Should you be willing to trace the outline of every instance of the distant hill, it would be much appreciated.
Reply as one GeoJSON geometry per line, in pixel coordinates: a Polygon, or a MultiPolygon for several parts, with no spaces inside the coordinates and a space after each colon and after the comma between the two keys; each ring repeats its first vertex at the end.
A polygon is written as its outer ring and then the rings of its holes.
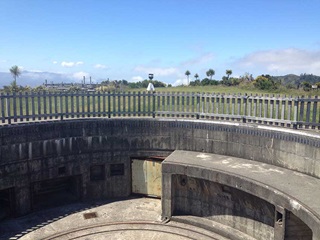
{"type": "Polygon", "coordinates": [[[320,82],[320,76],[318,76],[311,74],[301,74],[300,76],[293,74],[287,74],[289,75],[281,76],[274,76],[272,77],[275,81],[280,82],[281,82],[282,85],[289,85],[299,86],[304,82],[309,82],[310,84],[314,84],[318,82],[320,82]]]}
{"type": "MultiPolygon", "coordinates": [[[[21,75],[17,78],[17,84],[22,86],[26,86],[27,85],[33,87],[35,87],[41,85],[47,80],[48,83],[54,82],[55,83],[59,83],[63,82],[66,83],[77,82],[81,82],[82,79],[77,78],[75,77],[71,74],[55,73],[49,72],[40,72],[22,71],[21,75]]],[[[8,72],[0,72],[0,87],[2,87],[5,85],[9,85],[13,80],[13,79],[12,75],[8,72]]]]}

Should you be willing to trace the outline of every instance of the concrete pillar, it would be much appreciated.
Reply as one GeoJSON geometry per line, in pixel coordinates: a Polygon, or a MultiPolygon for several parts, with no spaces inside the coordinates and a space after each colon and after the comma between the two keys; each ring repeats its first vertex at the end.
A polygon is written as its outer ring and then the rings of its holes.
{"type": "Polygon", "coordinates": [[[286,217],[286,210],[283,208],[279,206],[276,206],[275,208],[275,212],[274,233],[274,240],[283,240],[285,239],[285,235],[286,217]]]}
{"type": "Polygon", "coordinates": [[[31,210],[31,196],[30,187],[28,186],[25,186],[21,187],[15,187],[15,203],[16,201],[15,211],[17,216],[23,215],[29,213],[31,210]]]}
{"type": "Polygon", "coordinates": [[[162,209],[162,218],[163,220],[172,218],[171,217],[173,212],[173,193],[172,178],[172,174],[168,173],[162,173],[162,195],[161,199],[162,209]]]}

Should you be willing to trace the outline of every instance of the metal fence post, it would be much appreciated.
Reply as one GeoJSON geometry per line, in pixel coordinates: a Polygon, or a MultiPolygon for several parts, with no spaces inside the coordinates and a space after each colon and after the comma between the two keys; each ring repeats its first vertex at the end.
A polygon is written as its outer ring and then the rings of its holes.
{"type": "Polygon", "coordinates": [[[156,98],[156,94],[157,93],[153,92],[152,97],[152,117],[155,118],[156,113],[155,115],[156,108],[155,110],[156,98]]]}
{"type": "Polygon", "coordinates": [[[299,98],[295,98],[294,101],[294,108],[293,113],[294,111],[293,116],[293,129],[297,129],[298,121],[298,108],[299,98]]]}

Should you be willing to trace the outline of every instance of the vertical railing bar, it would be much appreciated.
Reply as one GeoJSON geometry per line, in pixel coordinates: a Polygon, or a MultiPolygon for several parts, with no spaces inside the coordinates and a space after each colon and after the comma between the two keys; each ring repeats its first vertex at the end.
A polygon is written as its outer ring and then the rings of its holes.
{"type": "MultiPolygon", "coordinates": [[[[170,92],[166,93],[166,99],[167,97],[166,102],[166,108],[169,113],[170,111],[170,93],[168,93],[170,92]]],[[[171,114],[167,114],[167,117],[171,116],[169,115],[171,114]]]]}
{"type": "MultiPolygon", "coordinates": [[[[186,105],[185,100],[186,100],[185,97],[185,92],[182,92],[181,100],[182,98],[181,112],[183,112],[184,114],[185,110],[185,103],[186,105]]],[[[184,115],[183,116],[184,118],[184,115]]]]}
{"type": "Polygon", "coordinates": [[[235,97],[233,94],[231,101],[232,102],[231,115],[234,116],[235,114],[235,97]]]}
{"type": "Polygon", "coordinates": [[[132,112],[131,105],[131,93],[132,92],[128,91],[128,98],[127,96],[128,102],[128,116],[131,116],[131,110],[132,112]]]}
{"type": "Polygon", "coordinates": [[[103,106],[103,115],[105,118],[106,114],[106,92],[102,92],[103,95],[102,96],[103,105],[102,103],[103,106]]]}
{"type": "Polygon", "coordinates": [[[210,94],[211,93],[207,93],[206,96],[206,113],[209,114],[210,108],[210,96],[209,98],[210,94]]]}
{"type": "Polygon", "coordinates": [[[140,116],[141,110],[141,94],[139,90],[138,95],[138,103],[137,101],[138,105],[138,116],[140,116]]]}
{"type": "Polygon", "coordinates": [[[49,101],[48,99],[49,103],[49,119],[52,119],[52,113],[53,115],[52,106],[52,96],[51,92],[48,92],[48,97],[49,101]]]}
{"type": "Polygon", "coordinates": [[[90,99],[90,94],[91,96],[90,92],[88,92],[86,93],[87,99],[87,117],[90,117],[91,113],[90,115],[91,112],[90,99]]]}
{"type": "MultiPolygon", "coordinates": [[[[162,98],[161,102],[162,100],[162,104],[161,111],[166,111],[166,101],[165,103],[166,97],[165,92],[162,92],[161,100],[162,98]]],[[[165,116],[165,114],[162,114],[162,116],[165,116]]]]}
{"type": "Polygon", "coordinates": [[[101,93],[99,90],[97,94],[98,94],[98,117],[101,117],[101,93]]]}
{"type": "Polygon", "coordinates": [[[54,95],[54,107],[55,119],[59,118],[58,117],[58,102],[57,98],[58,98],[57,94],[59,93],[55,92],[54,95]]]}
{"type": "MultiPolygon", "coordinates": [[[[213,92],[211,95],[211,111],[212,115],[213,115],[214,115],[215,105],[215,95],[213,92]]],[[[211,116],[213,117],[215,116],[213,116],[211,116]]]]}
{"type": "Polygon", "coordinates": [[[274,107],[274,95],[273,94],[269,97],[271,97],[270,102],[270,109],[269,116],[272,120],[273,117],[274,107]]]}
{"type": "Polygon", "coordinates": [[[80,116],[79,111],[80,113],[79,99],[79,91],[76,95],[76,117],[79,118],[80,116]]]}
{"type": "Polygon", "coordinates": [[[63,94],[64,93],[60,92],[59,101],[60,99],[59,103],[60,101],[60,113],[59,111],[60,115],[60,119],[63,120],[63,94]]]}
{"type": "Polygon", "coordinates": [[[230,95],[229,93],[226,97],[226,110],[225,108],[226,115],[230,115],[230,95]]]}
{"type": "Polygon", "coordinates": [[[38,120],[41,120],[41,102],[40,95],[40,91],[38,91],[37,94],[37,110],[38,120]]]}
{"type": "Polygon", "coordinates": [[[136,116],[136,94],[134,90],[133,93],[133,116],[136,116]]]}
{"type": "Polygon", "coordinates": [[[259,101],[259,118],[263,117],[262,116],[262,104],[263,100],[261,95],[260,94],[259,101]]]}
{"type": "Polygon", "coordinates": [[[108,91],[108,118],[111,118],[111,93],[112,92],[108,91]]]}
{"type": "Polygon", "coordinates": [[[294,107],[293,120],[294,124],[293,128],[297,129],[298,115],[298,106],[299,102],[298,98],[295,98],[294,103],[294,107]]]}
{"type": "Polygon", "coordinates": [[[114,90],[112,93],[112,116],[116,117],[117,116],[116,101],[117,101],[116,98],[117,100],[116,93],[114,90]]]}
{"type": "Polygon", "coordinates": [[[96,117],[96,93],[94,92],[90,95],[92,95],[92,113],[93,117],[96,117]]]}
{"type": "Polygon", "coordinates": [[[257,96],[258,98],[257,94],[256,94],[253,99],[253,117],[257,117],[257,96]]]}
{"type": "Polygon", "coordinates": [[[116,111],[115,117],[116,115],[121,116],[121,111],[120,107],[121,107],[120,99],[121,101],[120,96],[120,92],[116,92],[116,91],[114,92],[115,96],[115,113],[116,111]]]}
{"type": "Polygon", "coordinates": [[[123,104],[122,102],[123,106],[122,104],[123,108],[122,106],[123,112],[123,116],[126,116],[127,112],[126,105],[126,96],[125,92],[122,92],[122,96],[123,104]]]}
{"type": "Polygon", "coordinates": [[[242,98],[243,100],[243,105],[244,111],[243,109],[242,119],[244,123],[246,122],[247,112],[248,112],[247,107],[247,101],[248,97],[246,93],[242,98]]]}
{"type": "Polygon", "coordinates": [[[287,120],[290,121],[291,120],[292,106],[292,96],[289,96],[288,103],[288,107],[287,120]]]}
{"type": "Polygon", "coordinates": [[[314,97],[315,101],[313,103],[313,108],[312,123],[315,124],[316,124],[316,120],[317,110],[317,106],[318,96],[316,96],[314,97]]]}
{"type": "Polygon", "coordinates": [[[147,109],[148,113],[147,111],[147,116],[150,116],[151,114],[151,92],[148,92],[147,94],[147,98],[148,104],[147,109]]]}
{"type": "Polygon", "coordinates": [[[2,123],[5,123],[6,119],[5,112],[4,102],[5,100],[4,93],[0,93],[1,105],[1,117],[2,123]]]}
{"type": "Polygon", "coordinates": [[[22,92],[20,92],[19,95],[19,101],[20,115],[20,121],[23,121],[24,114],[23,109],[23,103],[22,99],[23,101],[22,92]]]}
{"type": "Polygon", "coordinates": [[[222,94],[221,95],[221,111],[220,109],[221,113],[221,114],[225,114],[225,105],[224,107],[225,103],[225,97],[224,93],[222,94]]]}
{"type": "Polygon", "coordinates": [[[65,112],[65,117],[68,118],[69,118],[69,113],[68,115],[69,111],[69,94],[67,93],[63,93],[65,100],[65,110],[64,114],[65,112]]]}
{"type": "Polygon", "coordinates": [[[280,104],[278,97],[276,99],[276,107],[275,112],[276,110],[275,115],[275,119],[279,119],[279,102],[280,104]]]}
{"type": "Polygon", "coordinates": [[[34,122],[35,118],[35,107],[34,96],[35,98],[34,93],[31,93],[31,95],[32,103],[31,101],[32,107],[32,119],[34,122]]]}
{"type": "Polygon", "coordinates": [[[82,116],[84,119],[85,115],[85,111],[86,113],[85,107],[86,103],[85,105],[85,95],[83,90],[81,93],[81,103],[82,107],[81,105],[82,111],[82,116]]]}
{"type": "Polygon", "coordinates": [[[6,101],[7,105],[6,103],[7,110],[6,108],[7,112],[8,124],[11,124],[11,109],[10,104],[11,106],[10,101],[10,93],[7,93],[6,101]]]}
{"type": "Polygon", "coordinates": [[[160,91],[159,94],[157,96],[157,107],[156,111],[163,111],[159,108],[161,108],[161,103],[160,105],[161,99],[161,95],[160,97],[161,93],[160,91]]]}
{"type": "Polygon", "coordinates": [[[285,113],[286,105],[286,101],[285,100],[286,96],[285,95],[283,99],[282,97],[281,115],[281,120],[284,120],[285,118],[285,113]]]}
{"type": "Polygon", "coordinates": [[[300,99],[300,111],[299,122],[302,122],[300,123],[304,122],[304,101],[305,103],[304,98],[304,97],[303,95],[300,99]]]}
{"type": "Polygon", "coordinates": [[[13,116],[14,122],[17,122],[17,109],[16,96],[16,92],[13,92],[13,116]]]}
{"type": "Polygon", "coordinates": [[[238,106],[237,107],[237,115],[240,116],[241,114],[241,98],[242,100],[240,93],[239,93],[237,97],[237,102],[238,106]]]}
{"type": "Polygon", "coordinates": [[[156,94],[153,92],[151,96],[152,96],[152,117],[155,118],[156,114],[156,94]]]}
{"type": "Polygon", "coordinates": [[[172,115],[170,116],[174,117],[175,115],[175,93],[173,92],[171,92],[171,109],[172,115]]]}
{"type": "Polygon", "coordinates": [[[42,92],[43,105],[43,109],[44,119],[46,120],[48,116],[46,115],[48,115],[47,112],[47,92],[43,91],[42,92]]]}
{"type": "Polygon", "coordinates": [[[252,108],[252,95],[251,93],[249,97],[248,95],[248,112],[247,116],[251,116],[252,108]]]}
{"type": "Polygon", "coordinates": [[[71,118],[74,118],[75,117],[74,113],[75,115],[74,102],[74,98],[77,93],[73,94],[71,94],[70,99],[71,103],[70,104],[71,118]]]}
{"type": "Polygon", "coordinates": [[[268,110],[269,96],[270,95],[266,94],[264,100],[264,118],[268,118],[268,110]]]}

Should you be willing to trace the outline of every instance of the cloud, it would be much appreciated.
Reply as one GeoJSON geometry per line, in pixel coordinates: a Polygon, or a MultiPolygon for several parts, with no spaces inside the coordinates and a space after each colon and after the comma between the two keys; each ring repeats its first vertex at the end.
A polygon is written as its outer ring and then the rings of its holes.
{"type": "Polygon", "coordinates": [[[94,68],[99,69],[105,69],[108,67],[105,65],[101,64],[98,64],[94,65],[94,68]]]}
{"type": "Polygon", "coordinates": [[[76,72],[70,75],[69,77],[76,80],[82,80],[84,76],[87,78],[91,75],[90,74],[86,72],[80,71],[81,72],[76,72]]]}
{"type": "Polygon", "coordinates": [[[131,78],[130,82],[137,82],[145,80],[140,76],[135,76],[131,78]]]}
{"type": "Polygon", "coordinates": [[[178,79],[171,85],[175,86],[186,85],[188,84],[188,80],[186,79],[178,79]]]}
{"type": "Polygon", "coordinates": [[[181,63],[182,66],[185,67],[196,65],[204,64],[213,60],[214,58],[214,54],[212,53],[206,53],[204,54],[203,54],[199,56],[188,60],[181,63]]]}
{"type": "Polygon", "coordinates": [[[63,61],[62,63],[61,61],[61,66],[66,67],[72,67],[84,64],[85,63],[81,61],[75,62],[67,62],[63,61]]]}
{"type": "Polygon", "coordinates": [[[155,78],[157,78],[157,76],[165,76],[174,75],[179,73],[179,70],[176,68],[172,67],[166,68],[148,67],[140,66],[138,66],[134,68],[134,71],[139,72],[141,72],[147,75],[147,74],[152,73],[154,74],[155,78]]]}
{"type": "Polygon", "coordinates": [[[263,70],[270,74],[282,74],[295,73],[293,74],[310,73],[320,75],[320,51],[309,51],[300,49],[292,48],[277,50],[261,51],[255,52],[248,55],[235,61],[234,64],[239,67],[245,69],[245,71],[249,71],[251,69],[259,69],[263,74],[263,70]]]}
{"type": "Polygon", "coordinates": [[[51,62],[54,64],[55,64],[59,63],[56,61],[51,62]]]}

